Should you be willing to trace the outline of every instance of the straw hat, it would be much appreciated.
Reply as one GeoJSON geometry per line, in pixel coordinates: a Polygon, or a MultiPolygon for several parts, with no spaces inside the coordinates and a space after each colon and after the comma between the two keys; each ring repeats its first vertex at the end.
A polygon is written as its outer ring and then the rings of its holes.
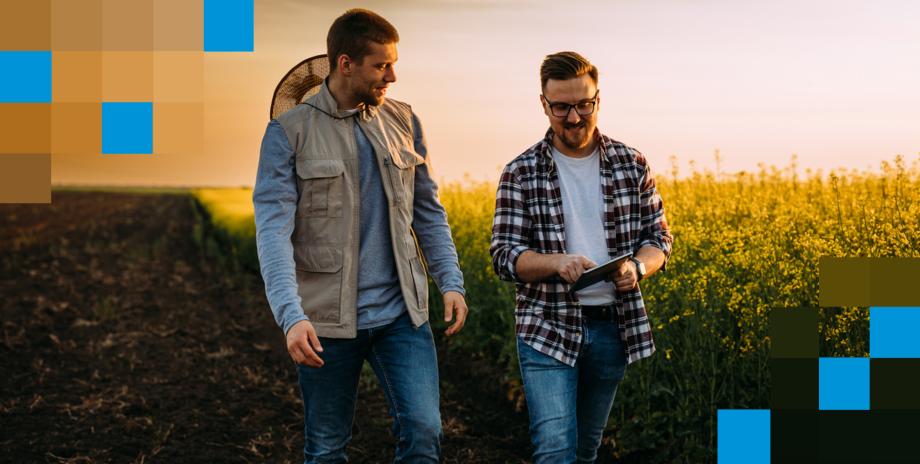
{"type": "Polygon", "coordinates": [[[309,58],[296,65],[284,76],[275,89],[270,110],[271,120],[276,118],[319,92],[321,84],[329,74],[329,62],[326,54],[321,54],[309,58]]]}

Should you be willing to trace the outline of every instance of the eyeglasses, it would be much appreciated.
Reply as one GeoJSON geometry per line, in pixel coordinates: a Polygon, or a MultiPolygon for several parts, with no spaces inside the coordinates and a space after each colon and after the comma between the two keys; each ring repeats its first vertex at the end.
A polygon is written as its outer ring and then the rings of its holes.
{"type": "Polygon", "coordinates": [[[567,118],[570,111],[574,108],[576,112],[579,116],[586,116],[591,115],[594,111],[596,106],[599,90],[595,94],[593,98],[581,101],[575,104],[571,104],[558,102],[552,102],[543,95],[543,98],[549,107],[552,114],[557,117],[563,118],[567,118]]]}

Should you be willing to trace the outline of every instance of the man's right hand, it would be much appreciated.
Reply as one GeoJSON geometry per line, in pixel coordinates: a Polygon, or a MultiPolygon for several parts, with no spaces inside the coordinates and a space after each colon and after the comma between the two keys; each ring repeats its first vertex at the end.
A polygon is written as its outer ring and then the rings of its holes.
{"type": "Polygon", "coordinates": [[[310,367],[318,368],[324,366],[324,361],[318,356],[323,350],[315,330],[311,322],[305,320],[297,323],[289,329],[286,337],[287,341],[287,348],[294,362],[300,364],[310,367]]]}
{"type": "Polygon", "coordinates": [[[558,275],[568,283],[573,283],[587,270],[597,266],[597,264],[590,259],[581,255],[561,254],[556,256],[556,271],[558,275]]]}

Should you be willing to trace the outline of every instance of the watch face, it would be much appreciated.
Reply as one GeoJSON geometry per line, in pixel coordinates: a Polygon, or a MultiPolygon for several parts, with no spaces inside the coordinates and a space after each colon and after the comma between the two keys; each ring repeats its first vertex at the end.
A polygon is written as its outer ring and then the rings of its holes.
{"type": "Polygon", "coordinates": [[[640,278],[644,276],[646,272],[646,270],[643,262],[642,262],[637,259],[633,258],[632,260],[636,266],[636,267],[639,279],[640,278]]]}

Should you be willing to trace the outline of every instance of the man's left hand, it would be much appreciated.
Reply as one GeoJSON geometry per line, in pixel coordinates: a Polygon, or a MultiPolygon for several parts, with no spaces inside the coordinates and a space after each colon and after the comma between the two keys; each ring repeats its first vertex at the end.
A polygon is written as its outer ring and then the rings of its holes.
{"type": "Polygon", "coordinates": [[[464,325],[469,311],[463,295],[455,291],[449,291],[443,294],[444,310],[444,321],[449,322],[456,316],[455,322],[449,326],[445,332],[446,335],[450,336],[460,331],[464,325]]]}
{"type": "Polygon", "coordinates": [[[618,270],[613,272],[608,276],[608,280],[613,282],[617,291],[629,291],[635,289],[637,286],[638,282],[636,266],[631,260],[625,260],[618,270]]]}

